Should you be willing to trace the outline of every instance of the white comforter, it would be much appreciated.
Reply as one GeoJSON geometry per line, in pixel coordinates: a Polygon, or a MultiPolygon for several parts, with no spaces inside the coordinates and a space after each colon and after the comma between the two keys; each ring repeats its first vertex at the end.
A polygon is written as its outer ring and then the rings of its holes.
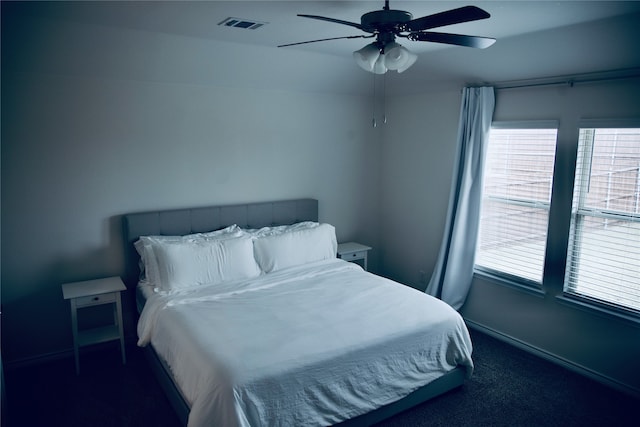
{"type": "Polygon", "coordinates": [[[191,408],[188,426],[280,426],[331,425],[395,401],[460,365],[465,366],[469,375],[473,368],[471,357],[472,345],[465,325],[459,314],[443,302],[413,289],[363,271],[358,265],[336,259],[285,269],[248,281],[205,286],[178,293],[151,296],[146,303],[138,323],[139,345],[151,344],[166,361],[191,408]]]}

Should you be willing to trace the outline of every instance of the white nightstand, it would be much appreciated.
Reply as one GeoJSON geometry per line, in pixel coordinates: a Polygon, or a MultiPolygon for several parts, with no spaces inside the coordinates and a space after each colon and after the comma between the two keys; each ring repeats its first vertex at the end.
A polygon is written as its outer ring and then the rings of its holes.
{"type": "Polygon", "coordinates": [[[120,344],[123,364],[126,364],[126,360],[122,316],[121,296],[120,292],[127,289],[119,277],[109,277],[109,278],[62,284],[63,298],[70,300],[76,374],[79,374],[79,347],[120,339],[120,344]],[[96,306],[104,304],[113,304],[114,324],[102,327],[78,330],[77,310],[81,308],[96,306]]]}
{"type": "Polygon", "coordinates": [[[372,249],[371,247],[367,246],[354,242],[347,242],[338,244],[338,257],[345,260],[350,262],[354,261],[363,260],[364,268],[366,271],[368,268],[368,264],[367,259],[368,255],[368,251],[372,249]]]}

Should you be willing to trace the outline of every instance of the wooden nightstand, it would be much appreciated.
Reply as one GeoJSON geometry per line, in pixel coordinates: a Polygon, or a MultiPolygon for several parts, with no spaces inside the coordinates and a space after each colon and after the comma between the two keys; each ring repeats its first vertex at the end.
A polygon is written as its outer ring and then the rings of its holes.
{"type": "Polygon", "coordinates": [[[362,260],[364,265],[363,266],[365,270],[368,270],[368,251],[373,248],[354,242],[347,242],[338,244],[338,257],[347,261],[353,262],[354,261],[362,260]]]}
{"type": "Polygon", "coordinates": [[[121,294],[126,288],[119,276],[108,278],[62,284],[63,298],[70,300],[76,374],[79,374],[79,347],[120,339],[122,362],[126,365],[126,360],[122,317],[121,294]],[[95,306],[103,304],[113,304],[113,313],[114,321],[112,325],[88,329],[78,330],[77,309],[95,306]]]}

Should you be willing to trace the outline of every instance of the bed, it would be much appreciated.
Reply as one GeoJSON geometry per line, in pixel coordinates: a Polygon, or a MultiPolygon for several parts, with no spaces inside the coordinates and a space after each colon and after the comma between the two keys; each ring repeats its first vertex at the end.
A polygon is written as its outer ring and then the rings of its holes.
{"type": "Polygon", "coordinates": [[[460,316],[447,305],[423,293],[364,271],[360,266],[335,258],[335,228],[318,222],[318,202],[312,198],[127,214],[124,218],[126,270],[124,280],[135,296],[139,312],[138,336],[156,376],[184,426],[331,425],[370,425],[462,385],[473,369],[470,336],[460,316]],[[143,241],[153,244],[157,266],[144,257],[143,241]],[[160,243],[147,236],[163,236],[160,243]]]}

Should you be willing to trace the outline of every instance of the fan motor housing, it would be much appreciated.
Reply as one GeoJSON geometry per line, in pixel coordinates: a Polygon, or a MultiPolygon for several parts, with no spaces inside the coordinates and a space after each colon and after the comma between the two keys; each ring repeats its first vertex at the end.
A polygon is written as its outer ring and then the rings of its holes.
{"type": "Polygon", "coordinates": [[[400,24],[402,24],[412,20],[413,18],[412,14],[408,12],[399,10],[380,10],[376,11],[372,11],[361,16],[361,24],[364,31],[372,33],[392,30],[400,24]]]}

